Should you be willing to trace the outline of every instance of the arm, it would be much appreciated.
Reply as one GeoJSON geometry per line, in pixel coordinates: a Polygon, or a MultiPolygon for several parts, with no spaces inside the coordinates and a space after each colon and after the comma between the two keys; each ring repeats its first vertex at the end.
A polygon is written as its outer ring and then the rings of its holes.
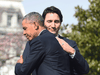
{"type": "Polygon", "coordinates": [[[62,47],[64,51],[65,50],[68,54],[69,52],[69,55],[73,55],[74,54],[73,58],[71,57],[70,56],[71,62],[71,66],[74,67],[75,71],[78,73],[83,74],[87,74],[89,71],[89,66],[87,62],[80,53],[76,43],[74,41],[70,41],[68,42],[72,42],[71,46],[65,41],[64,40],[57,37],[56,38],[62,47]]]}
{"type": "Polygon", "coordinates": [[[29,55],[30,49],[29,40],[26,44],[25,48],[22,55],[24,60],[25,60],[25,58],[29,55]]]}
{"type": "Polygon", "coordinates": [[[41,63],[43,59],[45,54],[44,53],[43,47],[40,41],[34,41],[31,46],[29,55],[28,56],[24,61],[23,64],[17,63],[15,67],[15,74],[18,75],[30,75],[33,71],[39,64],[40,63],[41,63]]]}
{"type": "Polygon", "coordinates": [[[73,65],[73,66],[77,73],[83,74],[87,74],[89,71],[89,66],[87,62],[84,58],[80,53],[78,48],[76,42],[73,42],[73,47],[76,51],[75,55],[73,59],[71,57],[71,62],[73,65]]]}

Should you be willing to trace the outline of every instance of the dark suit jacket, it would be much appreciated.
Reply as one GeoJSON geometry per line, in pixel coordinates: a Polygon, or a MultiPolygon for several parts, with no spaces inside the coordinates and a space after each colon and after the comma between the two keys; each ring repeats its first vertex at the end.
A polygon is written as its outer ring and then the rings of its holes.
{"type": "Polygon", "coordinates": [[[71,75],[80,75],[87,74],[89,71],[89,66],[87,62],[80,53],[78,48],[76,42],[65,38],[65,37],[60,36],[58,37],[64,40],[72,47],[76,50],[76,53],[74,58],[73,59],[70,57],[69,56],[70,60],[70,63],[71,75]]]}
{"type": "MultiPolygon", "coordinates": [[[[87,74],[89,71],[89,67],[87,62],[80,53],[78,48],[76,42],[65,38],[65,37],[60,36],[58,37],[64,40],[72,47],[76,50],[76,53],[74,59],[73,59],[70,57],[69,56],[70,62],[71,75],[80,75],[87,74]]],[[[29,47],[29,42],[27,42],[27,44],[23,54],[23,56],[24,60],[27,56],[29,52],[29,50],[27,50],[27,47],[29,47]]],[[[32,75],[36,75],[36,69],[32,74],[32,75]]]]}
{"type": "Polygon", "coordinates": [[[70,75],[70,66],[69,59],[69,55],[70,54],[66,53],[65,52],[60,45],[53,34],[46,30],[45,30],[40,34],[41,35],[35,38],[31,41],[29,41],[29,46],[31,47],[27,47],[27,51],[28,50],[30,51],[26,54],[28,54],[24,59],[24,60],[23,64],[17,63],[15,67],[15,74],[18,75],[30,75],[34,70],[35,68],[36,70],[36,74],[39,75],[70,75]]]}

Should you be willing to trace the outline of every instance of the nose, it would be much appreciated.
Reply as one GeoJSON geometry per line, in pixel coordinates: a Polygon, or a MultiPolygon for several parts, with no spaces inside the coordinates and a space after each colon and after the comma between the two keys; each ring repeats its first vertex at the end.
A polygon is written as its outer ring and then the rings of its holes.
{"type": "Polygon", "coordinates": [[[56,25],[53,21],[51,27],[56,27],[56,25]]]}

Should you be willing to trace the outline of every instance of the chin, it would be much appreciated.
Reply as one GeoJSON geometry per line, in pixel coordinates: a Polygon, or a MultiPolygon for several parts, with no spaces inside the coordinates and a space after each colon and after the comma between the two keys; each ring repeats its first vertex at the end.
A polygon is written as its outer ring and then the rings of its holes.
{"type": "Polygon", "coordinates": [[[56,33],[54,32],[50,32],[52,33],[56,35],[56,33]]]}
{"type": "Polygon", "coordinates": [[[30,38],[27,40],[31,41],[33,39],[30,38]]]}
{"type": "Polygon", "coordinates": [[[51,33],[56,35],[56,32],[48,30],[50,31],[48,32],[52,32],[51,33]]]}

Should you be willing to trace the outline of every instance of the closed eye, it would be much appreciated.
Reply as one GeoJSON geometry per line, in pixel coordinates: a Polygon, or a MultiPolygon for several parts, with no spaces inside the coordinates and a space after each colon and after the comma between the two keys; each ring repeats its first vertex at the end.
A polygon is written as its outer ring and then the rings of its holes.
{"type": "Polygon", "coordinates": [[[23,26],[23,30],[26,30],[28,28],[24,27],[23,26]]]}

